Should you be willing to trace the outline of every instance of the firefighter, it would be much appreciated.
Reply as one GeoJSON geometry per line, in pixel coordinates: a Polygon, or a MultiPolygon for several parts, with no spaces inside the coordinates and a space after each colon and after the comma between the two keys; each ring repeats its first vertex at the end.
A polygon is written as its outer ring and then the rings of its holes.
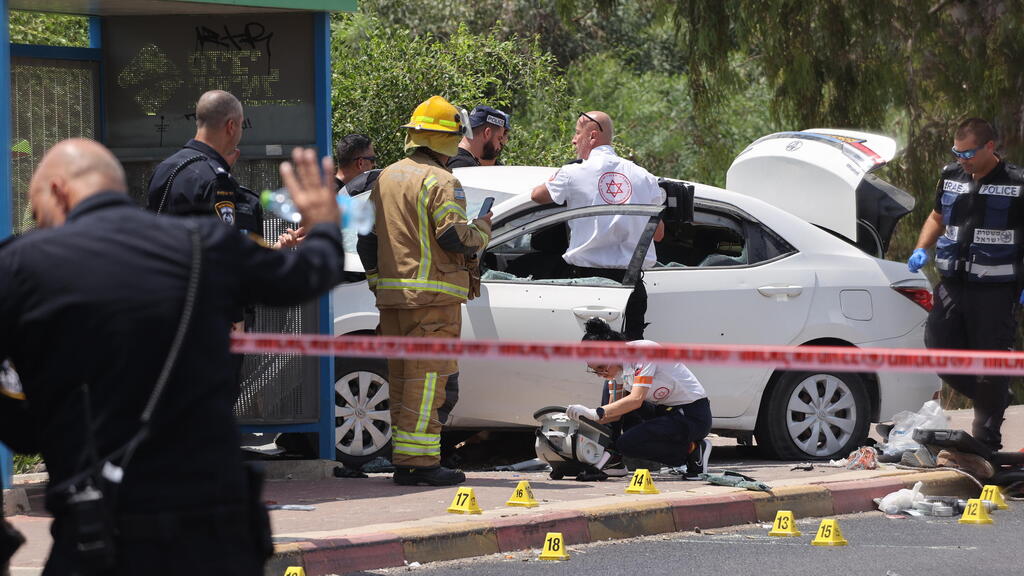
{"type": "MultiPolygon", "coordinates": [[[[927,320],[925,341],[928,348],[986,350],[1012,350],[1017,328],[1015,312],[1021,287],[1021,251],[1024,210],[1021,193],[1024,188],[1024,171],[1006,162],[995,153],[996,135],[992,126],[981,118],[970,118],[959,124],[954,136],[952,152],[957,160],[944,168],[937,185],[934,208],[922,227],[916,247],[908,261],[909,270],[916,273],[928,260],[928,248],[935,246],[935,265],[942,279],[934,290],[935,302],[927,320]]],[[[1010,377],[939,374],[953,388],[974,401],[973,436],[994,450],[1001,448],[1001,427],[1005,410],[1010,401],[1010,377]]]]}
{"type": "MultiPolygon", "coordinates": [[[[371,192],[376,216],[374,234],[360,237],[358,250],[380,313],[379,335],[429,338],[459,338],[461,331],[461,304],[479,293],[479,255],[490,238],[490,213],[471,221],[467,219],[465,194],[461,185],[445,166],[448,159],[457,154],[460,138],[471,135],[467,114],[437,95],[419,104],[404,127],[407,131],[405,147],[408,157],[384,168],[371,192]]],[[[465,481],[464,472],[440,466],[440,431],[458,398],[458,366],[456,360],[422,360],[395,358],[388,361],[393,446],[394,482],[400,485],[454,485],[465,481]]]]}

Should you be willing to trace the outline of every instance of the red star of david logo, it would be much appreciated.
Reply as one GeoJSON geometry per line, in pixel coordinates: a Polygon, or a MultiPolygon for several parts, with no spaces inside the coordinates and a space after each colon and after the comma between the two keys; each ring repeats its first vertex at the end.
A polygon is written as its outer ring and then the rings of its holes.
{"type": "Polygon", "coordinates": [[[598,179],[598,191],[604,201],[608,204],[626,204],[632,195],[632,186],[630,181],[624,174],[617,172],[606,172],[598,179]]]}

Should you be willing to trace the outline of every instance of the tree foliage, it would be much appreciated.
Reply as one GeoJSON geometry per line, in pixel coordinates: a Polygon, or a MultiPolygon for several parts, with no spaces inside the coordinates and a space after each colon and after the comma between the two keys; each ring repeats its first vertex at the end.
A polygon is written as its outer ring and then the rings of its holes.
{"type": "Polygon", "coordinates": [[[367,133],[376,143],[375,147],[383,162],[391,162],[403,156],[404,131],[398,127],[407,122],[414,107],[433,94],[442,95],[453,103],[468,108],[484,102],[512,113],[513,125],[507,155],[502,157],[506,163],[545,164],[561,163],[572,156],[569,146],[575,116],[569,111],[575,109],[575,101],[568,95],[565,77],[558,73],[552,56],[546,53],[534,42],[514,36],[502,40],[495,33],[473,34],[462,24],[449,35],[440,38],[430,33],[418,36],[409,31],[385,26],[372,15],[341,16],[334,23],[334,69],[333,84],[334,126],[337,135],[353,132],[367,133]]]}
{"type": "Polygon", "coordinates": [[[88,46],[88,19],[83,17],[15,11],[11,11],[9,20],[11,43],[34,44],[57,46],[88,46]]]}

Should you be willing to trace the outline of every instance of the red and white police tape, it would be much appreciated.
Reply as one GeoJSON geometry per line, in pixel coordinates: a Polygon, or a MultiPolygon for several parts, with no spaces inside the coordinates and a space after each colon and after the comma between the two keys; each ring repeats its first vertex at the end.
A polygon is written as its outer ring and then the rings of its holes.
{"type": "Polygon", "coordinates": [[[629,361],[682,362],[691,365],[702,364],[779,367],[789,370],[823,370],[845,372],[875,372],[879,371],[922,372],[986,375],[1024,375],[1024,352],[905,349],[804,346],[716,345],[665,343],[658,347],[629,346],[618,342],[532,342],[363,336],[293,335],[248,333],[232,335],[232,352],[251,354],[290,354],[310,356],[391,357],[444,359],[455,358],[490,359],[529,359],[547,361],[625,362],[629,361]]]}

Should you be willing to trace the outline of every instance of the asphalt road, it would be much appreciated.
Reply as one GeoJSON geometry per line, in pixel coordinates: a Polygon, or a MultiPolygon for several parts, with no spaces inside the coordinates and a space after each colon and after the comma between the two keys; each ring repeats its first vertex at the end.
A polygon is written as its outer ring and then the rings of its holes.
{"type": "Polygon", "coordinates": [[[359,573],[379,575],[416,574],[424,576],[462,575],[485,576],[504,576],[625,574],[630,576],[691,575],[782,575],[975,576],[1020,574],[1024,565],[1024,502],[1010,502],[1010,509],[993,513],[994,524],[985,526],[957,524],[958,518],[917,518],[891,519],[878,512],[835,517],[849,545],[845,547],[820,547],[810,545],[820,523],[820,519],[797,519],[797,527],[804,534],[797,538],[767,537],[770,526],[753,525],[735,528],[671,534],[577,546],[568,543],[569,560],[558,562],[537,560],[538,550],[423,565],[415,568],[398,568],[359,573]]]}

